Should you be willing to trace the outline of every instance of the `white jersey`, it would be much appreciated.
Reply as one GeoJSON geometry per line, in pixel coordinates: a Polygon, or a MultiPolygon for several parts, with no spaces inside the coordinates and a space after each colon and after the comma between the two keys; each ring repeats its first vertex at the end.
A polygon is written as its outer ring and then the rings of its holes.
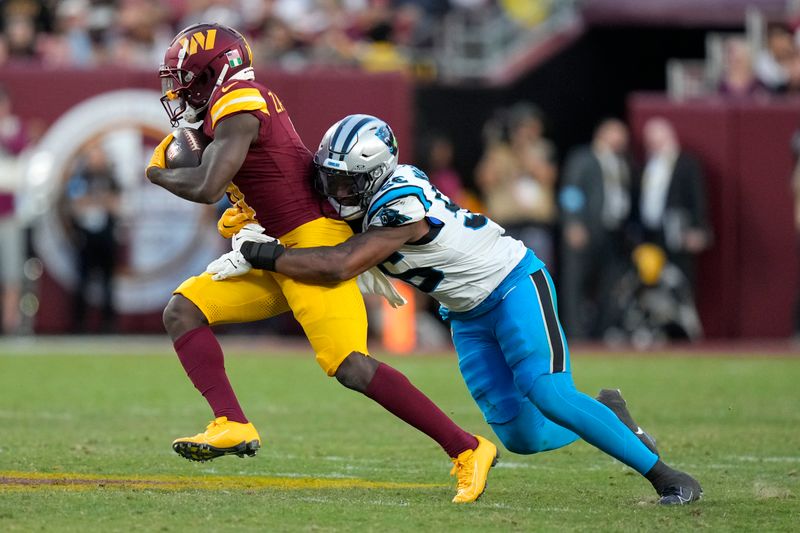
{"type": "Polygon", "coordinates": [[[387,275],[406,281],[432,296],[452,312],[464,312],[475,308],[491,293],[525,256],[527,250],[522,242],[504,235],[505,230],[485,216],[460,208],[433,186],[423,172],[411,165],[399,165],[393,174],[372,198],[363,222],[365,232],[369,227],[396,227],[427,219],[431,231],[415,243],[406,243],[378,267],[387,275]]]}

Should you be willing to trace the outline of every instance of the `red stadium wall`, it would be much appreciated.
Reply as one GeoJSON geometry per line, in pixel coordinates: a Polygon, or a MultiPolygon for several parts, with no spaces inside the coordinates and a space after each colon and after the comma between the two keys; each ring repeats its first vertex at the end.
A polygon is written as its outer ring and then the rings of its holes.
{"type": "MultiPolygon", "coordinates": [[[[307,146],[313,151],[323,134],[331,124],[347,114],[368,113],[382,117],[392,125],[406,158],[410,156],[412,146],[413,88],[408,78],[399,74],[370,74],[348,71],[319,71],[300,73],[275,72],[258,70],[258,79],[276,92],[290,113],[294,124],[307,146]]],[[[109,91],[131,88],[161,89],[155,72],[114,70],[54,70],[22,66],[0,69],[0,82],[9,92],[15,113],[27,122],[47,127],[72,107],[88,98],[109,91]]],[[[36,319],[36,328],[38,332],[55,333],[66,331],[70,323],[72,295],[45,272],[39,287],[42,304],[36,319]]],[[[118,328],[125,332],[161,330],[160,310],[145,314],[119,316],[118,328]]],[[[89,315],[90,327],[99,319],[97,312],[89,315]]],[[[164,125],[169,126],[165,114],[164,125]]],[[[164,294],[164,303],[170,297],[164,294]]]]}
{"type": "Polygon", "coordinates": [[[789,140],[800,125],[800,101],[769,102],[710,100],[677,103],[660,96],[637,94],[629,99],[629,118],[635,137],[640,138],[643,123],[650,117],[662,116],[672,121],[685,148],[699,157],[705,170],[712,222],[715,234],[715,246],[701,257],[698,275],[698,306],[707,335],[712,338],[727,337],[755,338],[786,337],[792,334],[795,299],[799,289],[797,237],[793,226],[793,197],[789,181],[795,162],[789,140]]]}

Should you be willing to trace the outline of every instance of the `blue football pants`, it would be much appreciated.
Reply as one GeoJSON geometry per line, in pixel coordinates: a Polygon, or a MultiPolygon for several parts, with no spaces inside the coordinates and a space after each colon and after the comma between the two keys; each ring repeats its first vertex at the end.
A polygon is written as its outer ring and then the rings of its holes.
{"type": "Polygon", "coordinates": [[[475,318],[451,320],[453,339],[458,354],[460,370],[470,392],[488,422],[505,447],[514,453],[529,454],[563,447],[581,438],[642,474],[650,470],[658,459],[610,409],[575,388],[572,377],[567,343],[558,319],[555,292],[552,280],[544,268],[524,277],[511,288],[503,288],[507,291],[500,303],[488,312],[475,318]]]}

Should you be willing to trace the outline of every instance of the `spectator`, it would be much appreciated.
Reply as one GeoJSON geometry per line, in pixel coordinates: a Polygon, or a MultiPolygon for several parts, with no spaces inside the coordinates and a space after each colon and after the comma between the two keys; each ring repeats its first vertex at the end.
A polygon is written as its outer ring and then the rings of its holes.
{"type": "Polygon", "coordinates": [[[500,0],[499,4],[510,19],[523,27],[532,28],[536,26],[546,19],[553,6],[552,2],[548,0],[500,0]]]}
{"type": "Polygon", "coordinates": [[[72,223],[76,238],[78,283],[75,292],[73,323],[73,331],[81,332],[85,331],[86,305],[86,293],[93,274],[99,275],[102,294],[102,331],[110,331],[113,327],[114,314],[112,286],[112,279],[116,262],[116,251],[115,228],[119,203],[119,189],[103,148],[97,144],[86,149],[67,185],[67,196],[72,223]]]}
{"type": "Polygon", "coordinates": [[[452,141],[447,137],[443,135],[434,135],[429,144],[430,145],[427,166],[428,175],[432,184],[440,191],[451,199],[455,203],[461,205],[464,194],[464,187],[460,176],[453,166],[454,148],[452,141]]]}
{"type": "MultiPolygon", "coordinates": [[[[307,65],[307,58],[302,48],[302,44],[296,37],[289,26],[278,18],[273,18],[265,24],[261,37],[252,44],[254,55],[258,60],[276,64],[287,70],[299,70],[307,65]]],[[[326,51],[337,51],[337,47],[331,42],[326,47],[326,51]]]]}
{"type": "MultiPolygon", "coordinates": [[[[210,0],[190,1],[190,9],[179,25],[185,27],[195,24],[211,21],[236,28],[241,28],[244,23],[242,6],[237,5],[240,3],[230,0],[210,0]]],[[[286,0],[278,0],[275,4],[285,4],[286,0]]],[[[302,12],[297,13],[298,17],[302,18],[304,14],[302,12]]],[[[304,15],[309,15],[311,10],[304,15]]]]}
{"type": "Polygon", "coordinates": [[[730,38],[725,41],[725,56],[722,77],[718,85],[718,93],[733,97],[743,97],[756,95],[766,91],[765,86],[757,79],[753,70],[752,54],[749,45],[744,38],[730,38]]]}
{"type": "Polygon", "coordinates": [[[14,216],[14,198],[12,192],[0,190],[0,296],[0,313],[1,323],[0,333],[11,334],[18,330],[20,323],[19,304],[21,285],[22,242],[21,234],[14,216]]]}
{"type": "Polygon", "coordinates": [[[695,158],[681,149],[676,133],[671,123],[665,119],[656,117],[647,121],[644,126],[643,137],[647,158],[639,188],[639,222],[644,231],[645,240],[663,247],[667,254],[667,260],[681,269],[694,287],[694,257],[710,245],[710,233],[708,221],[704,179],[699,163],[695,158]]]}
{"type": "Polygon", "coordinates": [[[579,147],[571,152],[566,161],[559,198],[562,211],[563,233],[561,280],[562,321],[568,335],[576,338],[599,337],[608,325],[611,289],[627,266],[624,231],[631,209],[630,178],[630,166],[626,157],[628,145],[628,129],[620,120],[606,119],[597,126],[591,145],[579,147]]]}
{"type": "Polygon", "coordinates": [[[19,155],[28,144],[29,136],[27,129],[19,118],[13,114],[10,96],[4,87],[0,86],[0,157],[9,157],[19,155]]]}
{"type": "Polygon", "coordinates": [[[476,171],[476,183],[483,194],[489,215],[506,229],[510,235],[521,240],[547,263],[553,263],[552,227],[556,214],[554,188],[556,175],[555,150],[552,143],[543,137],[543,122],[541,113],[533,104],[519,103],[511,108],[507,122],[508,138],[491,140],[476,171]]]}
{"type": "MultiPolygon", "coordinates": [[[[21,281],[21,268],[23,253],[22,235],[14,215],[14,198],[11,191],[0,190],[0,312],[2,319],[0,331],[7,334],[15,332],[20,325],[19,304],[21,281]]],[[[22,122],[12,113],[11,100],[4,88],[0,87],[0,166],[13,166],[16,158],[28,143],[28,134],[22,122]]]]}
{"type": "MultiPolygon", "coordinates": [[[[375,2],[369,11],[370,16],[362,19],[360,28],[363,34],[357,54],[358,60],[362,69],[369,72],[408,71],[410,63],[405,51],[395,43],[395,25],[398,21],[387,2],[375,2]]],[[[409,13],[414,10],[403,10],[409,13]]]]}
{"type": "Polygon", "coordinates": [[[9,55],[8,46],[6,41],[3,35],[0,35],[0,66],[5,65],[8,60],[9,55]]]}
{"type": "MultiPolygon", "coordinates": [[[[796,161],[791,184],[794,197],[794,224],[796,233],[798,240],[800,246],[800,130],[795,132],[792,141],[792,148],[796,161]]],[[[796,301],[794,331],[795,339],[800,340],[800,293],[799,291],[796,301]]],[[[800,247],[797,249],[800,251],[800,247]]]]}
{"type": "Polygon", "coordinates": [[[36,48],[36,32],[35,23],[32,17],[25,14],[15,14],[6,17],[4,28],[4,34],[6,38],[7,51],[10,58],[26,60],[34,59],[37,55],[36,48]]]}
{"type": "Polygon", "coordinates": [[[792,35],[788,28],[781,24],[773,24],[768,27],[766,47],[758,53],[755,63],[755,72],[759,81],[773,92],[782,92],[788,89],[792,69],[797,57],[797,52],[792,35]]]}
{"type": "MultiPolygon", "coordinates": [[[[107,33],[108,61],[117,64],[136,66],[147,69],[156,68],[163,60],[163,51],[168,47],[174,32],[165,24],[166,12],[157,0],[123,0],[119,4],[116,16],[112,18],[113,24],[107,33]]],[[[212,18],[206,20],[216,20],[212,18]]]]}

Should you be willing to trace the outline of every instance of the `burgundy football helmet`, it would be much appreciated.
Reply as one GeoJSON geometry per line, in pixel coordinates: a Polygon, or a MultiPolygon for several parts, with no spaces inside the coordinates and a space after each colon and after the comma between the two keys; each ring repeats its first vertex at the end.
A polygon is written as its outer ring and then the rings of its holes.
{"type": "Polygon", "coordinates": [[[190,26],[181,31],[173,40],[166,52],[164,61],[159,70],[163,94],[161,101],[173,126],[177,126],[179,119],[183,117],[190,122],[197,122],[202,120],[213,91],[232,76],[252,66],[252,52],[246,40],[238,31],[224,25],[203,23],[190,26]]]}

